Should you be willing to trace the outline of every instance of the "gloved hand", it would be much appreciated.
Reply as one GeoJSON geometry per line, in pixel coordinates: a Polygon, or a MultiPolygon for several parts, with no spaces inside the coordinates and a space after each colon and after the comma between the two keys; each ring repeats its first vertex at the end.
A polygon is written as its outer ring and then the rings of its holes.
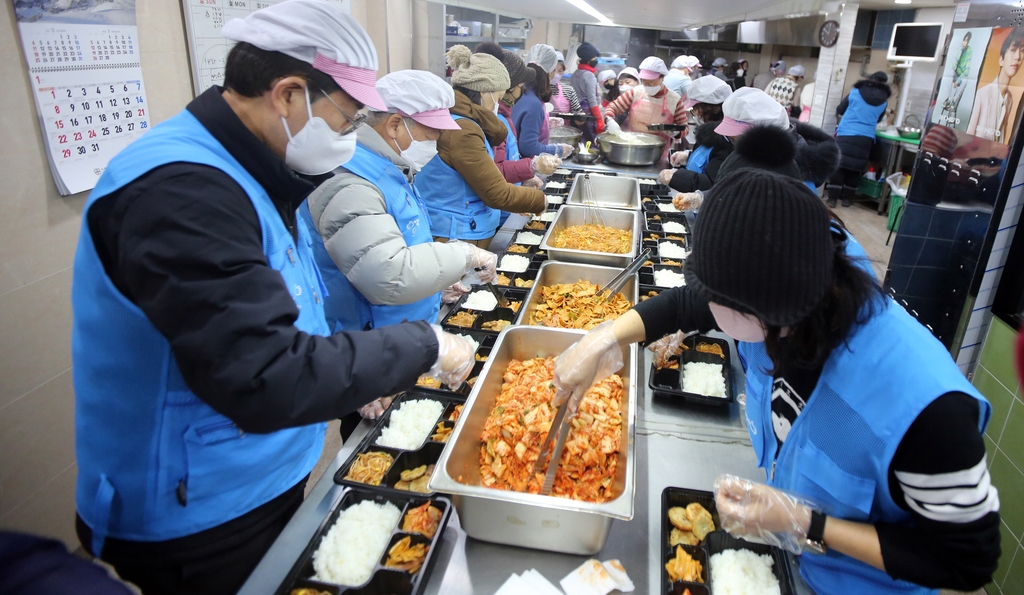
{"type": "Polygon", "coordinates": [[[690,211],[698,209],[701,205],[703,200],[703,194],[700,190],[695,192],[677,194],[673,199],[673,206],[679,211],[690,211]]]}
{"type": "Polygon", "coordinates": [[[460,282],[457,282],[449,287],[442,290],[442,301],[446,304],[455,304],[464,294],[469,292],[471,288],[460,282]]]}
{"type": "Polygon", "coordinates": [[[443,331],[439,325],[431,324],[438,341],[438,359],[427,374],[453,389],[456,390],[463,384],[470,374],[475,363],[474,355],[475,350],[472,344],[462,337],[443,331]]]}
{"type": "Polygon", "coordinates": [[[666,336],[650,344],[648,348],[653,354],[654,365],[658,368],[663,368],[667,366],[671,358],[677,355],[681,352],[681,344],[686,335],[682,330],[666,336]]]}
{"type": "Polygon", "coordinates": [[[605,122],[604,116],[600,107],[591,107],[590,109],[592,114],[596,120],[596,130],[597,134],[602,134],[605,130],[605,122]]]}
{"type": "Polygon", "coordinates": [[[559,127],[564,126],[564,119],[560,117],[551,117],[547,120],[549,120],[549,128],[555,128],[559,127]]]}
{"type": "Polygon", "coordinates": [[[684,167],[688,163],[688,158],[691,152],[690,150],[686,150],[673,153],[670,157],[670,163],[673,167],[678,168],[684,167]]]}
{"type": "Polygon", "coordinates": [[[561,150],[561,159],[566,159],[572,155],[574,149],[571,145],[563,143],[558,143],[557,145],[561,150]]]}
{"type": "MultiPolygon", "coordinates": [[[[534,174],[540,174],[546,176],[550,175],[561,165],[561,159],[557,156],[545,153],[533,157],[530,162],[531,170],[534,174]]],[[[569,147],[570,152],[572,148],[567,145],[556,145],[561,149],[564,147],[569,147]]]]}
{"type": "Polygon", "coordinates": [[[658,178],[660,183],[667,186],[671,181],[672,178],[677,170],[675,169],[665,169],[660,172],[658,178]]]}
{"type": "Polygon", "coordinates": [[[493,282],[496,278],[497,255],[471,244],[464,242],[457,242],[465,251],[467,255],[467,266],[466,271],[476,271],[483,283],[493,282]]]}
{"type": "Polygon", "coordinates": [[[557,390],[552,404],[557,407],[569,399],[569,413],[575,413],[583,396],[595,382],[602,380],[620,369],[623,365],[622,352],[614,332],[614,321],[609,320],[602,323],[590,331],[580,340],[555,359],[554,384],[557,390]]]}
{"type": "Polygon", "coordinates": [[[607,118],[606,122],[607,126],[607,131],[611,134],[621,134],[621,128],[618,123],[614,118],[607,118]]]}
{"type": "Polygon", "coordinates": [[[539,177],[535,176],[529,180],[522,182],[523,186],[537,189],[542,191],[546,184],[544,180],[539,177]]]}
{"type": "Polygon", "coordinates": [[[717,478],[714,484],[716,503],[721,521],[721,528],[733,535],[753,542],[766,544],[785,549],[795,554],[801,554],[810,527],[812,505],[804,499],[768,486],[730,475],[722,475],[717,478]]]}
{"type": "Polygon", "coordinates": [[[380,418],[391,404],[393,397],[382,397],[364,406],[358,410],[359,414],[364,418],[370,420],[375,420],[380,418]]]}

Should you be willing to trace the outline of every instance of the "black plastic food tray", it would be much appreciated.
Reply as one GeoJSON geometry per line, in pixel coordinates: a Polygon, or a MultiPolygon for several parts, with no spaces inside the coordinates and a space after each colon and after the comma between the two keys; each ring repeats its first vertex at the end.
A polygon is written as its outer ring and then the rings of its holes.
{"type": "Polygon", "coordinates": [[[639,295],[640,301],[645,301],[645,297],[649,298],[654,297],[664,291],[666,289],[661,287],[645,284],[639,284],[639,295]],[[649,295],[653,293],[656,295],[649,295]]]}
{"type": "Polygon", "coordinates": [[[648,383],[655,396],[667,398],[705,405],[724,406],[733,403],[735,399],[732,386],[731,355],[728,341],[699,335],[687,337],[683,343],[690,348],[680,354],[680,369],[657,369],[652,362],[648,378],[648,383]],[[685,364],[692,362],[710,363],[722,365],[725,382],[726,394],[725,398],[714,397],[682,391],[682,369],[685,364]],[[698,352],[694,349],[698,343],[714,343],[720,345],[725,355],[725,360],[715,354],[698,352]]]}
{"type": "Polygon", "coordinates": [[[672,215],[683,215],[683,213],[678,211],[662,211],[658,206],[658,204],[672,204],[672,199],[665,197],[650,197],[654,200],[644,202],[642,199],[642,206],[644,211],[649,214],[656,214],[663,215],[667,214],[672,215]]]}
{"type": "MultiPolygon", "coordinates": [[[[663,232],[662,223],[668,221],[676,222],[686,227],[686,231],[681,233],[689,234],[692,233],[692,229],[684,213],[674,212],[663,212],[656,210],[652,212],[644,212],[646,231],[655,232],[663,232]],[[659,217],[659,219],[654,219],[654,217],[659,217]]],[[[680,232],[671,232],[675,234],[680,232]]]]}
{"type": "MultiPolygon", "coordinates": [[[[670,265],[664,264],[664,261],[682,262],[682,259],[665,258],[656,256],[648,259],[652,262],[652,265],[646,265],[641,267],[638,272],[638,278],[641,285],[648,285],[663,290],[672,289],[669,287],[657,285],[655,280],[654,273],[657,270],[670,270],[677,273],[682,273],[683,269],[682,265],[670,265]]],[[[657,249],[652,249],[652,253],[656,255],[657,249]]]]}
{"type": "MultiPolygon", "coordinates": [[[[497,336],[498,332],[480,328],[484,322],[496,320],[509,320],[514,324],[518,316],[518,311],[514,311],[509,308],[497,307],[491,311],[466,310],[462,305],[471,293],[478,291],[487,291],[486,286],[472,286],[471,291],[463,296],[459,300],[442,320],[441,325],[444,330],[454,333],[458,333],[469,330],[497,336]],[[477,316],[471,328],[463,327],[450,324],[449,320],[460,311],[467,311],[477,316]]],[[[529,289],[519,289],[508,286],[496,286],[501,293],[511,301],[525,302],[529,289]]],[[[527,272],[536,271],[540,267],[539,262],[530,265],[536,265],[536,268],[528,269],[527,272]]]]}
{"type": "MultiPolygon", "coordinates": [[[[652,196],[651,197],[669,196],[671,193],[671,189],[666,185],[660,183],[652,184],[654,185],[641,183],[639,185],[640,189],[640,193],[642,197],[652,196]]],[[[654,178],[638,178],[638,181],[646,179],[650,180],[654,178]]]]}
{"type": "Polygon", "coordinates": [[[352,454],[334,475],[334,483],[370,491],[403,496],[416,495],[433,495],[401,490],[393,487],[400,479],[401,472],[423,465],[436,464],[446,443],[431,440],[429,435],[421,446],[415,450],[406,450],[381,446],[375,444],[383,429],[389,425],[391,415],[403,402],[420,399],[427,399],[440,402],[444,407],[441,415],[434,423],[435,429],[437,422],[443,421],[447,427],[454,427],[454,421],[448,420],[456,406],[465,402],[465,397],[451,397],[419,390],[413,390],[399,395],[375,426],[360,442],[352,454]],[[384,452],[392,456],[393,462],[379,486],[374,486],[346,479],[347,473],[359,454],[368,452],[384,452]]]}
{"type": "Polygon", "coordinates": [[[311,588],[334,595],[417,595],[423,593],[436,560],[435,553],[450,517],[452,506],[450,500],[444,497],[431,497],[392,495],[373,493],[357,487],[347,491],[319,528],[278,590],[276,595],[288,595],[294,589],[311,588]],[[401,515],[387,546],[382,554],[370,579],[363,585],[356,587],[347,587],[314,580],[313,555],[319,547],[322,539],[337,520],[339,514],[349,507],[370,499],[379,504],[390,502],[401,510],[401,515]],[[405,571],[384,567],[388,552],[396,542],[411,534],[413,544],[430,543],[423,565],[417,573],[411,575],[405,571]],[[437,531],[431,540],[420,534],[400,531],[407,511],[428,502],[443,512],[437,531]]]}
{"type": "Polygon", "coordinates": [[[767,554],[774,560],[773,571],[780,584],[781,595],[794,595],[795,591],[792,578],[784,552],[771,546],[753,543],[731,536],[721,529],[720,519],[712,492],[673,487],[666,487],[662,493],[661,520],[661,581],[662,585],[661,592],[667,595],[682,595],[686,589],[690,589],[692,595],[708,595],[713,592],[714,586],[710,576],[710,556],[728,549],[748,549],[760,555],[767,554]],[[682,546],[685,551],[702,563],[704,584],[678,581],[673,583],[669,578],[665,564],[675,557],[676,546],[670,546],[669,542],[672,526],[668,518],[668,509],[678,506],[684,507],[696,501],[711,513],[717,531],[708,534],[703,542],[697,546],[682,546]]]}
{"type": "MultiPolygon", "coordinates": [[[[516,280],[536,281],[539,270],[539,260],[538,263],[538,268],[529,268],[526,272],[520,273],[498,272],[509,278],[509,285],[501,285],[496,282],[494,284],[500,288],[504,287],[512,289],[520,289],[529,293],[530,287],[519,287],[515,285],[516,280]]],[[[538,255],[538,257],[543,257],[546,255],[538,255]]]]}

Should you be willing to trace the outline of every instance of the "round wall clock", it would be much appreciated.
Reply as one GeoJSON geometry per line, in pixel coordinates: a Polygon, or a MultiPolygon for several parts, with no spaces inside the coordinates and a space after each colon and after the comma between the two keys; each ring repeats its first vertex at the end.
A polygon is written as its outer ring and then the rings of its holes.
{"type": "Polygon", "coordinates": [[[823,23],[819,30],[818,34],[820,45],[826,48],[831,48],[837,43],[839,35],[839,22],[832,20],[828,20],[823,23]]]}

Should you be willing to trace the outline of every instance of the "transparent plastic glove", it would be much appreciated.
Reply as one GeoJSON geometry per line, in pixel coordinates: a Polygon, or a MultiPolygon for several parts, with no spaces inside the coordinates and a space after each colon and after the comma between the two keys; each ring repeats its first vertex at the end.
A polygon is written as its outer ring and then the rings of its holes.
{"type": "Polygon", "coordinates": [[[612,118],[607,118],[605,122],[606,126],[607,133],[618,135],[622,133],[621,128],[616,120],[612,118]]]}
{"type": "Polygon", "coordinates": [[[448,386],[453,390],[457,390],[467,379],[475,363],[474,355],[476,350],[471,343],[462,337],[442,331],[440,325],[432,324],[431,326],[438,340],[438,359],[427,374],[448,386]]]}
{"type": "Polygon", "coordinates": [[[483,283],[493,282],[496,278],[497,255],[491,252],[482,249],[472,244],[464,242],[457,242],[465,251],[467,255],[467,272],[472,271],[476,271],[483,283]]]}
{"type": "Polygon", "coordinates": [[[537,176],[530,179],[523,182],[523,186],[540,190],[544,190],[543,189],[546,183],[544,180],[537,176]]]}
{"type": "Polygon", "coordinates": [[[659,174],[659,182],[664,185],[669,185],[670,182],[677,170],[675,169],[663,169],[659,174]]]}
{"type": "Polygon", "coordinates": [[[564,119],[560,117],[551,117],[548,119],[549,123],[549,128],[555,128],[559,127],[564,126],[564,119]]]}
{"type": "Polygon", "coordinates": [[[691,151],[689,150],[674,152],[670,157],[670,163],[673,167],[678,168],[684,167],[687,164],[691,151]]]}
{"type": "Polygon", "coordinates": [[[561,159],[566,159],[572,155],[573,149],[571,145],[563,143],[558,143],[557,145],[561,151],[561,156],[560,154],[561,159]]]}
{"type": "Polygon", "coordinates": [[[442,301],[446,304],[454,304],[466,293],[470,292],[470,287],[460,282],[456,282],[456,283],[442,291],[442,301]]]}
{"type": "Polygon", "coordinates": [[[383,397],[366,405],[358,410],[359,414],[365,419],[371,420],[375,420],[380,418],[391,404],[393,397],[383,397]]]}
{"type": "MultiPolygon", "coordinates": [[[[531,171],[535,174],[540,174],[546,176],[551,175],[560,166],[561,160],[558,156],[545,153],[543,153],[533,158],[530,163],[531,171]]],[[[556,145],[560,147],[568,147],[568,145],[556,145]]],[[[571,147],[568,148],[571,152],[571,147]]]]}
{"type": "Polygon", "coordinates": [[[583,396],[595,382],[602,380],[620,369],[623,365],[622,353],[614,332],[614,321],[605,321],[590,331],[580,340],[555,359],[554,383],[557,390],[552,404],[559,406],[568,399],[569,403],[569,412],[575,413],[583,396]]]}
{"type": "Polygon", "coordinates": [[[683,193],[677,194],[673,199],[673,206],[679,211],[690,211],[698,209],[701,205],[703,201],[703,194],[700,190],[695,192],[683,193]]]}
{"type": "Polygon", "coordinates": [[[732,535],[754,542],[766,544],[785,549],[795,554],[801,554],[810,526],[812,510],[817,508],[804,499],[762,484],[731,475],[720,475],[714,483],[714,491],[722,528],[732,535]]]}
{"type": "Polygon", "coordinates": [[[681,352],[681,345],[686,335],[682,330],[666,336],[650,344],[648,348],[653,354],[654,363],[657,368],[664,368],[669,364],[669,360],[681,352]]]}

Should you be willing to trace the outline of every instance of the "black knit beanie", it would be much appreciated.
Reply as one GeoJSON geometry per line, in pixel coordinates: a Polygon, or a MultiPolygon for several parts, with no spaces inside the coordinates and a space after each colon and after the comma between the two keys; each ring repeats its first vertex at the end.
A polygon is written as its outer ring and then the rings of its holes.
{"type": "Polygon", "coordinates": [[[583,42],[577,49],[576,52],[580,63],[587,64],[592,60],[600,55],[600,53],[595,46],[587,42],[583,42]]]}
{"type": "Polygon", "coordinates": [[[755,169],[743,169],[718,181],[705,197],[696,229],[692,254],[685,260],[684,271],[687,285],[707,300],[741,312],[754,315],[766,324],[782,327],[793,325],[805,319],[819,304],[831,287],[835,249],[831,235],[829,214],[823,202],[799,180],[772,172],[755,169]]]}
{"type": "Polygon", "coordinates": [[[869,79],[876,82],[884,84],[888,84],[888,78],[887,74],[883,71],[878,71],[870,75],[869,79]]]}
{"type": "Polygon", "coordinates": [[[510,88],[514,88],[521,83],[531,83],[535,78],[535,71],[529,68],[521,58],[511,51],[504,49],[503,54],[502,61],[509,73],[511,82],[510,88]]]}

